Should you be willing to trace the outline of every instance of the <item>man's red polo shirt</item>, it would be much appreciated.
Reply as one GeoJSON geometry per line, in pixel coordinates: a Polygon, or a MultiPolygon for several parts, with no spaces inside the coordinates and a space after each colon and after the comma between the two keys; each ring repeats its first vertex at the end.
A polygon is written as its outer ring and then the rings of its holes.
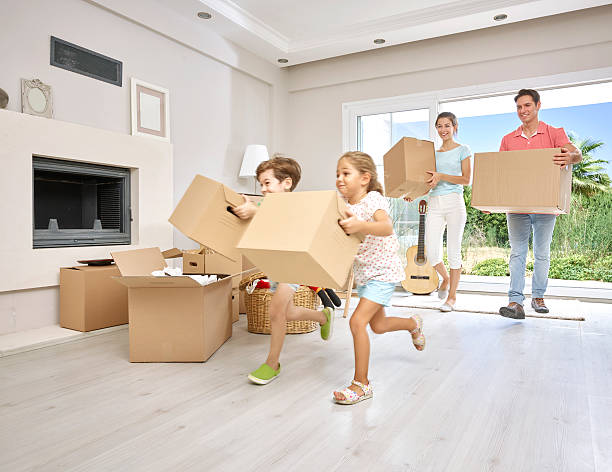
{"type": "Polygon", "coordinates": [[[507,151],[535,149],[556,148],[562,147],[570,142],[563,128],[555,128],[539,120],[538,127],[536,133],[530,137],[526,137],[523,132],[522,126],[520,126],[514,131],[504,136],[500,146],[500,151],[507,151]]]}

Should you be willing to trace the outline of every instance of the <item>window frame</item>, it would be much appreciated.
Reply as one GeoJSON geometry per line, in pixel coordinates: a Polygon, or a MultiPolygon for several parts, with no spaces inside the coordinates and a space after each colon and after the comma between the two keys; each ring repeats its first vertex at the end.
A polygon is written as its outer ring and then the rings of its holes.
{"type": "Polygon", "coordinates": [[[357,118],[361,116],[427,108],[429,109],[429,137],[438,146],[439,142],[435,128],[434,121],[437,116],[440,103],[466,99],[484,98],[515,93],[519,89],[527,87],[535,89],[539,91],[564,88],[612,81],[612,67],[603,68],[531,78],[518,79],[499,82],[495,82],[427,92],[342,103],[342,146],[343,152],[357,150],[358,139],[357,118]]]}

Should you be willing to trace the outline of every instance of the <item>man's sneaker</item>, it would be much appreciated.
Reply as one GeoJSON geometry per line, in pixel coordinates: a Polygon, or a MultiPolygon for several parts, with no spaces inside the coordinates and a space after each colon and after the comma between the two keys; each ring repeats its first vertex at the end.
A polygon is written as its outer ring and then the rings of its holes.
{"type": "Polygon", "coordinates": [[[533,298],[531,301],[531,305],[534,310],[538,313],[547,313],[550,311],[549,310],[546,306],[543,298],[533,298]]]}
{"type": "Polygon", "coordinates": [[[327,341],[331,338],[333,330],[333,326],[335,315],[334,309],[330,307],[325,307],[322,312],[326,316],[327,322],[321,326],[320,331],[322,339],[327,341]]]}
{"type": "Polygon", "coordinates": [[[252,382],[256,384],[263,385],[267,384],[278,377],[280,373],[280,362],[279,365],[278,370],[275,370],[267,364],[263,363],[259,368],[252,372],[248,375],[248,379],[252,382]]]}
{"type": "Polygon", "coordinates": [[[509,318],[516,319],[524,319],[525,315],[524,310],[522,305],[515,302],[511,302],[508,306],[499,308],[499,315],[509,318]]]}

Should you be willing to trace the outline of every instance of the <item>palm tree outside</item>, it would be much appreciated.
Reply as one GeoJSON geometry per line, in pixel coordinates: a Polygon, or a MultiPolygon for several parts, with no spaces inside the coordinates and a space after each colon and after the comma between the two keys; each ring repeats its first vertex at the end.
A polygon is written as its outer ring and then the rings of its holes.
{"type": "Polygon", "coordinates": [[[610,188],[611,180],[608,174],[604,171],[605,167],[601,164],[607,164],[609,160],[593,158],[592,153],[604,146],[604,142],[594,140],[589,138],[581,140],[572,134],[569,134],[570,141],[582,152],[583,160],[579,163],[573,165],[572,174],[573,179],[572,186],[572,191],[583,196],[590,197],[599,192],[608,192],[612,189],[610,188]]]}

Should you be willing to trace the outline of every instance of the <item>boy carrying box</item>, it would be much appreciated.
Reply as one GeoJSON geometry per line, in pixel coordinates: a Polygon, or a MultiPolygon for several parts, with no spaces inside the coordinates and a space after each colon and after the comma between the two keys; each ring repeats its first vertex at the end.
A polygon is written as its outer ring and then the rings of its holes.
{"type": "MultiPolygon", "coordinates": [[[[335,313],[332,308],[325,308],[321,311],[312,310],[302,307],[296,307],[293,302],[293,296],[299,285],[270,281],[270,290],[274,293],[269,308],[271,333],[269,353],[265,363],[248,375],[248,379],[254,383],[264,385],[277,378],[280,373],[280,364],[279,359],[286,333],[286,322],[296,320],[309,320],[318,322],[321,326],[321,339],[328,341],[331,337],[335,313]]],[[[275,155],[272,159],[263,162],[256,168],[256,177],[261,186],[262,194],[293,191],[301,178],[301,167],[294,159],[275,155]]],[[[233,213],[242,219],[251,219],[255,214],[258,207],[245,196],[245,203],[233,209],[233,213]]]]}

